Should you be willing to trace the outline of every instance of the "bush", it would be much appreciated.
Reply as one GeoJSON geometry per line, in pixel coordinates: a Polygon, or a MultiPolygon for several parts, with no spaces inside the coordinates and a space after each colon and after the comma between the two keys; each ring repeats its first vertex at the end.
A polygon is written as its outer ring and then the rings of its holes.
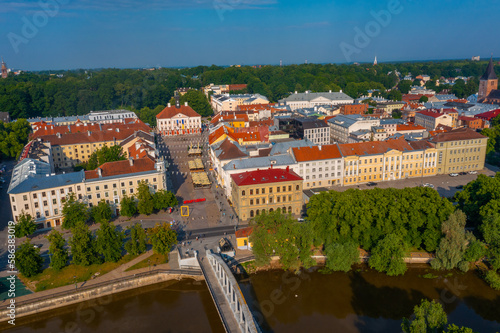
{"type": "Polygon", "coordinates": [[[500,277],[496,271],[491,270],[487,272],[485,276],[485,280],[492,288],[496,290],[500,290],[500,277]]]}

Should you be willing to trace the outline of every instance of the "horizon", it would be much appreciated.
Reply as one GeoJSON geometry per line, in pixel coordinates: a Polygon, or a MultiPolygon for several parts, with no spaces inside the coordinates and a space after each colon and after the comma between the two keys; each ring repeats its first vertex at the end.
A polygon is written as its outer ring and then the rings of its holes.
{"type": "Polygon", "coordinates": [[[491,42],[488,32],[500,27],[500,23],[484,19],[484,9],[488,8],[492,12],[500,8],[500,1],[460,1],[459,5],[449,2],[428,3],[424,6],[419,2],[408,0],[381,2],[358,0],[347,2],[321,0],[306,4],[297,0],[185,0],[181,2],[153,0],[146,3],[135,0],[65,0],[27,1],[7,0],[0,9],[3,16],[0,25],[3,41],[0,54],[10,68],[32,71],[110,68],[150,68],[157,67],[180,68],[216,65],[220,66],[278,64],[282,61],[284,65],[308,63],[329,64],[371,63],[375,57],[382,63],[470,59],[474,56],[500,54],[500,46],[491,42]]]}

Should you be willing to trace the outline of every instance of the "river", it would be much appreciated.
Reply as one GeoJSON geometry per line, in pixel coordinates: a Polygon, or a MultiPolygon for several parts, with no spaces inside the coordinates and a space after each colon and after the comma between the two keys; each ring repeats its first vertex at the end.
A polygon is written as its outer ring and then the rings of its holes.
{"type": "MultiPolygon", "coordinates": [[[[404,276],[390,277],[365,268],[360,268],[347,274],[343,273],[322,274],[315,268],[296,275],[279,271],[260,272],[240,279],[240,285],[247,302],[263,330],[269,332],[400,332],[401,318],[411,316],[414,307],[423,298],[437,299],[443,304],[450,322],[470,327],[479,332],[500,332],[500,293],[491,289],[474,273],[447,272],[437,273],[424,267],[410,269],[404,276]],[[432,278],[423,278],[429,272],[440,276],[432,278]]],[[[125,292],[80,305],[25,319],[18,319],[16,327],[5,332],[52,332],[57,333],[120,332],[224,332],[210,295],[204,283],[187,280],[169,282],[138,290],[125,292]]],[[[6,327],[0,326],[2,332],[6,327]]]]}

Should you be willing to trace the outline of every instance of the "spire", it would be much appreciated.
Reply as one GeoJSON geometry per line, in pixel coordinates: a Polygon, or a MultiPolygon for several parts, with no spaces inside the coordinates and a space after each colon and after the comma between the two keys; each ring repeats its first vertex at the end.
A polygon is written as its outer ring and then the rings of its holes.
{"type": "Polygon", "coordinates": [[[376,55],[375,57],[373,65],[374,65],[374,66],[378,64],[376,55]]]}
{"type": "Polygon", "coordinates": [[[491,57],[488,65],[486,70],[484,74],[481,78],[481,80],[497,80],[498,78],[496,74],[495,75],[493,60],[492,62],[492,57],[491,57]]]}

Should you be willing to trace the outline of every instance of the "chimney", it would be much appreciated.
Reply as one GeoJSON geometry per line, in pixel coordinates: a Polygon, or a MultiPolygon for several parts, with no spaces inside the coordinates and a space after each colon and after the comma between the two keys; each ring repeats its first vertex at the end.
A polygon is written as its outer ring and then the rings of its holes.
{"type": "Polygon", "coordinates": [[[298,94],[298,91],[295,91],[295,94],[298,94]]]}
{"type": "Polygon", "coordinates": [[[286,167],[286,172],[289,172],[289,166],[286,167]]]}
{"type": "Polygon", "coordinates": [[[340,90],[340,94],[341,93],[344,91],[340,90]]]}
{"type": "Polygon", "coordinates": [[[322,148],[322,146],[321,145],[318,146],[319,150],[320,152],[322,148]]]}
{"type": "Polygon", "coordinates": [[[60,133],[56,133],[56,136],[59,138],[61,138],[61,134],[60,133]]]}
{"type": "Polygon", "coordinates": [[[132,158],[129,158],[129,162],[130,166],[133,166],[134,162],[132,158]]]}
{"type": "Polygon", "coordinates": [[[171,103],[168,103],[168,107],[170,108],[171,107],[171,103]]]}
{"type": "Polygon", "coordinates": [[[188,106],[188,102],[185,102],[185,106],[188,106]]]}
{"type": "Polygon", "coordinates": [[[102,178],[102,170],[103,169],[99,168],[97,170],[99,178],[102,178]]]}
{"type": "Polygon", "coordinates": [[[89,131],[88,132],[88,136],[91,136],[91,133],[93,132],[89,131]]]}
{"type": "Polygon", "coordinates": [[[175,96],[176,108],[180,108],[180,98],[177,92],[175,92],[175,96]]]}
{"type": "Polygon", "coordinates": [[[332,90],[329,90],[329,93],[332,93],[332,90]]]}

